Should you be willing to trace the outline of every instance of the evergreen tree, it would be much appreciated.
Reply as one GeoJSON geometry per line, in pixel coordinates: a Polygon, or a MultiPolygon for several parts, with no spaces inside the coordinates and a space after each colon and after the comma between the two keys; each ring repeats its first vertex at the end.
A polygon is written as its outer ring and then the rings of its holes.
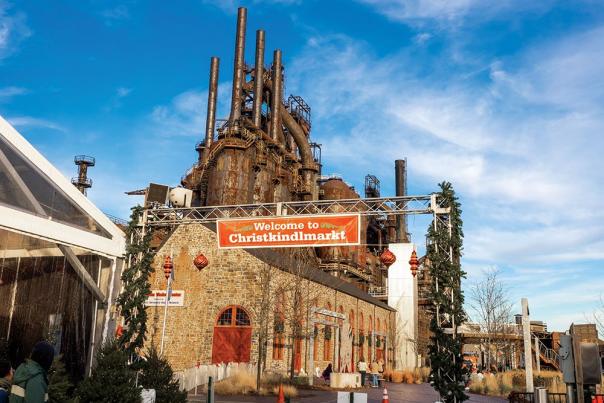
{"type": "Polygon", "coordinates": [[[450,209],[447,215],[438,215],[428,230],[428,241],[427,254],[432,282],[430,290],[431,298],[436,306],[430,325],[430,329],[433,334],[429,348],[432,383],[444,402],[461,402],[469,397],[464,392],[462,360],[462,339],[456,335],[457,327],[465,321],[466,317],[463,307],[464,297],[461,288],[461,280],[465,275],[461,268],[460,260],[463,242],[463,236],[460,204],[451,184],[447,182],[440,183],[441,192],[436,196],[441,207],[450,209]]]}
{"type": "Polygon", "coordinates": [[[118,339],[118,344],[132,356],[143,346],[146,339],[147,323],[147,313],[145,309],[145,302],[150,291],[149,277],[153,270],[151,265],[153,257],[150,247],[151,233],[147,232],[144,236],[140,236],[139,222],[142,216],[143,208],[139,206],[133,208],[130,222],[126,231],[126,238],[128,242],[126,253],[126,262],[130,262],[124,271],[121,278],[123,286],[123,291],[117,299],[125,324],[122,335],[118,339]]]}
{"type": "Polygon", "coordinates": [[[165,358],[160,356],[155,346],[152,346],[146,356],[147,361],[143,364],[141,373],[139,377],[139,383],[146,389],[155,389],[156,393],[156,403],[186,403],[187,399],[187,392],[179,390],[179,382],[173,378],[173,370],[168,362],[165,358]]]}
{"type": "Polygon", "coordinates": [[[71,394],[73,386],[65,369],[65,366],[62,360],[62,356],[60,355],[55,357],[48,374],[49,385],[48,386],[48,391],[49,402],[54,403],[63,403],[71,401],[71,394]]]}
{"type": "Polygon", "coordinates": [[[136,373],[128,366],[128,353],[122,349],[115,340],[109,340],[98,351],[96,357],[96,364],[90,377],[81,382],[77,389],[76,394],[80,402],[93,403],[138,403],[142,400],[140,395],[141,389],[136,386],[136,373]]]}

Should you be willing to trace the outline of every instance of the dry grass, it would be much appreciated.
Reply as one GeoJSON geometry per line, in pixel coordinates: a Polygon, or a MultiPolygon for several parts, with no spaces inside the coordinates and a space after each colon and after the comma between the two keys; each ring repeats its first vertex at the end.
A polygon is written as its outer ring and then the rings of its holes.
{"type": "MultiPolygon", "coordinates": [[[[295,397],[299,394],[295,386],[291,385],[283,385],[283,389],[285,397],[295,397]]],[[[272,388],[273,394],[278,395],[279,391],[279,386],[276,386],[272,388]]]]}
{"type": "Polygon", "coordinates": [[[391,374],[391,381],[395,383],[402,383],[404,379],[404,377],[403,372],[399,371],[393,371],[391,374]]]}
{"type": "MultiPolygon", "coordinates": [[[[525,378],[525,374],[523,370],[513,370],[500,373],[487,375],[486,373],[481,382],[475,374],[472,375],[469,387],[471,392],[476,393],[489,395],[506,397],[512,390],[519,391],[525,390],[526,386],[525,378]]],[[[562,379],[562,373],[555,371],[543,371],[535,373],[534,385],[546,387],[550,393],[565,393],[565,385],[562,379]]]]}
{"type": "Polygon", "coordinates": [[[245,395],[256,391],[256,380],[253,374],[246,371],[236,371],[232,376],[215,384],[215,393],[222,395],[245,395]]]}
{"type": "MultiPolygon", "coordinates": [[[[255,374],[245,371],[236,371],[232,376],[215,384],[215,393],[221,395],[246,395],[256,393],[256,378],[255,374]]],[[[279,391],[279,386],[285,379],[282,375],[274,373],[265,373],[261,380],[261,385],[258,395],[268,395],[272,394],[277,395],[279,391]]],[[[295,386],[283,384],[285,397],[294,397],[299,394],[295,386]]]]}
{"type": "Polygon", "coordinates": [[[404,383],[411,384],[415,383],[420,384],[428,381],[430,370],[429,368],[417,368],[400,371],[385,371],[383,375],[385,380],[397,383],[404,383]]]}
{"type": "Polygon", "coordinates": [[[415,383],[425,383],[429,381],[430,369],[431,368],[426,367],[423,367],[419,368],[415,368],[413,374],[415,379],[415,383]]]}

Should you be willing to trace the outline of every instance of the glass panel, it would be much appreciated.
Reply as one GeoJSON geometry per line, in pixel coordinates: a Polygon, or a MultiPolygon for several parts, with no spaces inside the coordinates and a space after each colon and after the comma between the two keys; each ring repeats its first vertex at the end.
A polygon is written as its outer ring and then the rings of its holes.
{"type": "MultiPolygon", "coordinates": [[[[63,356],[68,371],[77,378],[83,374],[89,350],[92,320],[94,312],[94,299],[55,244],[5,230],[0,230],[0,339],[8,336],[9,356],[14,368],[29,355],[34,344],[43,339],[50,341],[63,356]]],[[[98,273],[100,257],[76,249],[78,258],[91,276],[96,279],[98,273]]]]}
{"type": "Polygon", "coordinates": [[[227,310],[223,311],[219,318],[218,317],[217,325],[222,326],[230,326],[232,323],[232,308],[228,308],[227,310]]]}
{"type": "Polygon", "coordinates": [[[250,321],[248,314],[243,310],[237,307],[236,312],[236,326],[249,326],[251,322],[250,321]]]}
{"type": "MultiPolygon", "coordinates": [[[[86,213],[45,175],[19,152],[13,147],[0,135],[0,149],[6,156],[11,164],[45,212],[46,216],[63,223],[71,225],[110,239],[111,235],[86,213]]],[[[34,207],[27,199],[5,166],[0,163],[0,203],[36,214],[34,207]]]]}

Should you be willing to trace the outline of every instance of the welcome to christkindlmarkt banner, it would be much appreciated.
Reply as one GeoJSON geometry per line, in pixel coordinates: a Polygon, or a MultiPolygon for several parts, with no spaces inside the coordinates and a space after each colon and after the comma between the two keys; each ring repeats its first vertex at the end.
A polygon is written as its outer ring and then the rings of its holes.
{"type": "Polygon", "coordinates": [[[291,217],[272,217],[248,219],[217,220],[217,235],[219,248],[255,248],[278,247],[307,247],[330,246],[348,246],[360,244],[360,214],[355,214],[299,216],[291,217]]]}

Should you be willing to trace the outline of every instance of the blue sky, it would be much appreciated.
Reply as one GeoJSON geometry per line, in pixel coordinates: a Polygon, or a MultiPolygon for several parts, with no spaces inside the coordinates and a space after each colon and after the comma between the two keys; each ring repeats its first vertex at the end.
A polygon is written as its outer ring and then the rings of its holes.
{"type": "MultiPolygon", "coordinates": [[[[74,176],[73,155],[83,153],[97,157],[97,166],[90,170],[94,185],[88,196],[106,212],[125,218],[134,200],[122,192],[145,187],[150,181],[175,185],[195,159],[194,144],[203,137],[210,56],[221,57],[219,116],[227,116],[237,5],[249,6],[247,60],[252,62],[254,31],[260,27],[267,31],[267,56],[275,48],[283,49],[287,92],[303,96],[312,107],[313,139],[323,145],[324,173],[339,173],[359,189],[367,172],[382,178],[382,194],[393,194],[393,159],[408,158],[409,194],[428,194],[443,180],[451,181],[461,197],[464,212],[466,285],[478,281],[484,268],[499,267],[514,301],[528,297],[534,319],[546,320],[551,328],[561,330],[590,318],[604,290],[604,210],[601,206],[604,195],[604,7],[601,1],[376,0],[326,1],[313,0],[193,1],[56,1],[52,3],[0,0],[0,113],[67,176],[74,176]]],[[[422,243],[428,218],[409,219],[415,242],[422,243]]]]}

